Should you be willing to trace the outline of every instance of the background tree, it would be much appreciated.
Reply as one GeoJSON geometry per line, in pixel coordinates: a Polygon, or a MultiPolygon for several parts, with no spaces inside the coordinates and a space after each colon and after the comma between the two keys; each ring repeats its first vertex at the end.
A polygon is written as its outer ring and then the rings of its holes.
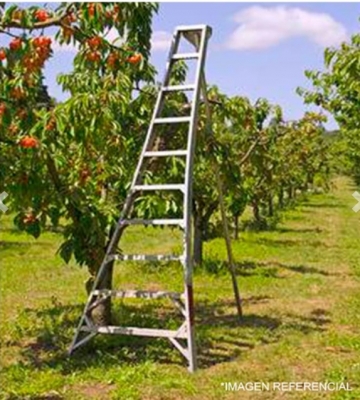
{"type": "Polygon", "coordinates": [[[339,48],[327,48],[324,53],[324,71],[306,71],[306,75],[313,84],[313,88],[310,90],[299,88],[298,91],[304,98],[307,103],[312,103],[323,108],[332,114],[339,125],[342,134],[346,140],[347,144],[347,152],[351,165],[351,171],[357,183],[360,184],[360,120],[359,116],[360,110],[360,93],[359,70],[360,48],[360,34],[356,34],[351,37],[350,42],[342,43],[339,48]]]}

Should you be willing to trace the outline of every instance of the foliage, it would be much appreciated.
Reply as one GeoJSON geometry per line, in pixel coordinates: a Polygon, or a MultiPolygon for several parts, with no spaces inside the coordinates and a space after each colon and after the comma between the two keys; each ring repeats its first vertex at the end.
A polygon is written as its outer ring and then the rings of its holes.
{"type": "MultiPolygon", "coordinates": [[[[64,240],[59,249],[60,254],[67,263],[73,255],[78,263],[87,265],[93,275],[101,262],[109,235],[124,201],[145,134],[158,88],[154,85],[155,70],[149,63],[152,14],[158,9],[154,3],[62,3],[54,9],[32,6],[23,10],[16,5],[1,9],[0,22],[1,34],[10,36],[9,46],[0,50],[0,155],[6,168],[2,169],[0,180],[3,189],[9,192],[16,215],[15,224],[37,238],[47,224],[63,225],[64,240]],[[43,72],[46,62],[52,55],[52,43],[75,45],[77,50],[72,72],[58,76],[58,81],[70,97],[58,105],[50,99],[43,84],[43,72]],[[47,28],[57,28],[56,34],[52,37],[45,35],[47,28]],[[109,32],[116,32],[117,40],[109,41],[109,32]]],[[[326,147],[322,137],[321,116],[309,114],[299,121],[289,124],[283,121],[281,109],[260,98],[254,105],[245,97],[228,97],[215,87],[208,87],[208,94],[211,104],[212,122],[211,133],[206,123],[205,105],[201,104],[194,181],[194,201],[195,259],[202,261],[202,242],[209,237],[209,229],[218,205],[217,185],[214,172],[214,162],[219,163],[228,212],[234,220],[236,237],[239,229],[239,219],[247,206],[251,206],[258,225],[266,226],[288,200],[292,200],[297,192],[308,190],[319,174],[326,180],[328,173],[326,147]]],[[[181,194],[168,193],[161,196],[142,194],[137,198],[134,213],[137,217],[152,218],[164,216],[176,217],[181,214],[181,194]]],[[[174,157],[160,160],[149,159],[143,178],[146,183],[181,182],[184,176],[184,159],[174,157]]],[[[159,127],[158,138],[152,149],[186,149],[186,128],[159,127]]],[[[163,111],[164,116],[188,115],[190,100],[184,93],[170,93],[163,111]]],[[[186,79],[186,66],[178,62],[171,84],[181,84],[186,79]]]]}
{"type": "Polygon", "coordinates": [[[3,188],[11,194],[12,208],[18,211],[15,221],[18,226],[37,237],[49,221],[56,226],[60,220],[66,223],[64,232],[65,240],[60,248],[60,253],[67,262],[73,253],[77,261],[88,266],[92,269],[97,267],[107,240],[107,234],[123,201],[139,147],[143,140],[146,123],[149,117],[149,99],[145,92],[134,98],[133,93],[143,83],[153,83],[155,70],[148,62],[150,52],[151,20],[157,6],[153,3],[61,3],[55,10],[36,7],[21,9],[15,5],[6,8],[1,15],[0,25],[3,34],[11,37],[9,47],[2,49],[3,58],[0,68],[1,87],[0,92],[1,103],[0,154],[6,165],[1,180],[3,188]],[[44,104],[40,101],[44,65],[53,53],[51,47],[54,40],[61,44],[70,43],[77,47],[73,71],[58,78],[63,90],[69,93],[69,100],[57,105],[44,104]],[[57,27],[55,37],[45,36],[46,29],[57,27]],[[107,40],[110,32],[116,32],[118,39],[114,41],[107,40]],[[25,28],[20,36],[14,28],[25,28]]]}
{"type": "Polygon", "coordinates": [[[347,143],[347,147],[346,151],[351,165],[351,171],[358,184],[360,180],[360,120],[359,116],[360,108],[360,94],[359,71],[360,49],[360,34],[356,34],[352,36],[350,41],[342,43],[339,48],[329,48],[325,50],[324,57],[324,71],[307,71],[306,75],[313,84],[312,90],[297,89],[304,98],[307,103],[312,103],[322,107],[333,115],[339,125],[341,132],[347,143]]]}

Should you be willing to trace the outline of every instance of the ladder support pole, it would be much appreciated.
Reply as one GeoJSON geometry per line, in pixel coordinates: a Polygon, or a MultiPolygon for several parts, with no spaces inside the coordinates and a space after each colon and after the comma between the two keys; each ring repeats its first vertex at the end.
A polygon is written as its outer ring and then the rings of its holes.
{"type": "Polygon", "coordinates": [[[214,162],[215,166],[215,171],[218,191],[220,208],[221,216],[223,225],[224,235],[226,246],[228,258],[229,269],[231,276],[234,294],[238,315],[241,320],[243,315],[242,308],[242,303],[238,286],[236,275],[236,269],[232,251],[231,241],[228,226],[224,201],[222,183],[218,164],[214,162]]]}
{"type": "MultiPolygon", "coordinates": [[[[243,314],[242,309],[242,303],[237,281],[236,276],[236,269],[233,255],[232,251],[232,247],[225,207],[222,184],[219,167],[218,163],[215,156],[213,156],[213,164],[215,172],[219,201],[221,216],[228,259],[228,268],[231,276],[236,306],[239,318],[242,318],[243,314]]],[[[203,74],[201,78],[201,83],[202,93],[204,101],[207,119],[207,129],[210,135],[213,135],[211,124],[211,112],[207,96],[207,90],[206,81],[203,74]]]]}

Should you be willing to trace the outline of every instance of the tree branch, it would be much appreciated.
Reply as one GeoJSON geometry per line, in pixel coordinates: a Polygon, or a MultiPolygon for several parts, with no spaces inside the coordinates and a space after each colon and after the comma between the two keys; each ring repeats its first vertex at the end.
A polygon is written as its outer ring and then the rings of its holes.
{"type": "Polygon", "coordinates": [[[245,155],[244,155],[240,161],[239,166],[242,166],[248,159],[255,148],[259,142],[259,140],[261,139],[257,138],[250,147],[245,155]]]}

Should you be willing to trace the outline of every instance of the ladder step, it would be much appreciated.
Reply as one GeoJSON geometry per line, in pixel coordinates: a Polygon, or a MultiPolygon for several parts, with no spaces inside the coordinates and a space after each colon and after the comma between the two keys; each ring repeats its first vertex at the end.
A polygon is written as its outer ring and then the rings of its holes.
{"type": "Polygon", "coordinates": [[[91,293],[96,296],[100,296],[120,298],[136,298],[155,299],[166,298],[180,300],[182,299],[184,295],[179,293],[173,292],[159,291],[137,290],[113,290],[103,289],[101,290],[95,290],[91,293]]]}
{"type": "Polygon", "coordinates": [[[127,220],[123,220],[121,223],[124,225],[177,225],[184,226],[184,220],[182,219],[151,219],[147,220],[141,219],[129,219],[127,220]]]}
{"type": "Polygon", "coordinates": [[[166,86],[162,87],[162,91],[166,92],[181,91],[186,91],[195,90],[195,84],[191,84],[187,85],[180,85],[166,86]]]}
{"type": "Polygon", "coordinates": [[[107,334],[115,334],[130,335],[141,336],[156,337],[177,338],[181,338],[186,339],[187,337],[186,332],[182,331],[158,329],[141,328],[133,327],[108,326],[95,326],[91,327],[87,326],[83,326],[80,330],[82,331],[89,332],[107,334]]]}
{"type": "Polygon", "coordinates": [[[184,192],[185,188],[185,184],[159,184],[157,185],[137,185],[133,186],[133,190],[136,191],[155,191],[160,190],[158,191],[165,190],[179,190],[184,192]]]}
{"type": "Polygon", "coordinates": [[[175,54],[172,56],[172,60],[185,60],[194,59],[198,59],[200,54],[198,53],[177,53],[179,54],[175,54]]]}
{"type": "Polygon", "coordinates": [[[115,254],[117,255],[113,255],[109,256],[109,261],[113,260],[130,261],[181,261],[183,257],[180,255],[137,255],[135,254],[123,255],[115,254]]]}
{"type": "Polygon", "coordinates": [[[188,153],[187,150],[169,150],[167,151],[147,151],[144,153],[144,157],[158,157],[177,156],[187,156],[188,153]]]}
{"type": "Polygon", "coordinates": [[[171,117],[159,118],[155,118],[154,123],[157,124],[163,124],[182,123],[188,123],[191,121],[191,117],[189,116],[184,116],[180,117],[171,117]]]}

